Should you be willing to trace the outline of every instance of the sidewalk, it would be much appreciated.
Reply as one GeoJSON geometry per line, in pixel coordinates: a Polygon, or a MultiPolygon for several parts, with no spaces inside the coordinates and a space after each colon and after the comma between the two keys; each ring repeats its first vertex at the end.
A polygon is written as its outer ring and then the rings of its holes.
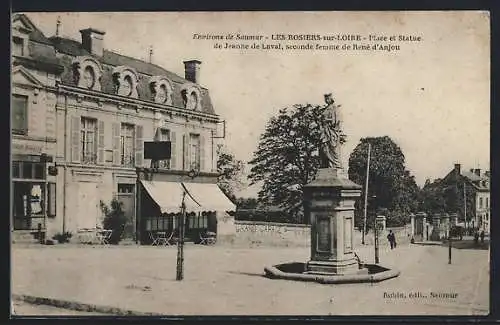
{"type": "MultiPolygon", "coordinates": [[[[454,260],[452,265],[447,265],[447,250],[441,247],[406,245],[391,251],[387,246],[382,246],[380,252],[380,265],[397,268],[403,273],[397,278],[373,285],[365,284],[352,284],[332,286],[310,283],[268,279],[262,276],[264,266],[293,261],[307,261],[309,257],[309,248],[268,248],[238,249],[220,246],[212,247],[189,245],[185,247],[185,280],[175,282],[176,260],[176,247],[167,248],[130,246],[114,247],[70,247],[18,248],[14,244],[12,258],[12,289],[14,294],[74,301],[84,304],[109,307],[141,313],[172,315],[347,315],[377,314],[381,315],[456,314],[484,314],[488,311],[489,292],[488,251],[454,250],[454,260]],[[451,300],[432,300],[384,299],[384,292],[432,291],[440,292],[456,292],[459,298],[451,300]]],[[[356,250],[361,259],[369,263],[373,262],[373,246],[365,246],[356,250]]]]}

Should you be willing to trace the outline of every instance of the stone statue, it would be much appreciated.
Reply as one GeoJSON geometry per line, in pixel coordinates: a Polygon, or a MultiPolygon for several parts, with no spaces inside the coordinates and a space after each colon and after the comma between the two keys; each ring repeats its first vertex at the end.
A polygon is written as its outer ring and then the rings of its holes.
{"type": "Polygon", "coordinates": [[[346,137],[342,130],[342,119],[340,109],[340,105],[336,105],[331,93],[324,95],[325,103],[327,104],[322,119],[319,124],[321,133],[321,143],[319,152],[320,160],[320,168],[332,168],[341,169],[341,145],[346,142],[346,137]]]}

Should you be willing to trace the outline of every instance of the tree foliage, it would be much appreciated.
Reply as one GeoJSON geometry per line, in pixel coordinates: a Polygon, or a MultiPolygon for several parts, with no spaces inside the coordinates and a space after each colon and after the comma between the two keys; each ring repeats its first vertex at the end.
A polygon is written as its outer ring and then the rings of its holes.
{"type": "Polygon", "coordinates": [[[308,105],[295,105],[290,108],[281,109],[278,114],[269,120],[263,133],[260,137],[258,147],[249,163],[252,167],[248,177],[252,185],[259,182],[264,183],[258,194],[259,200],[264,203],[277,206],[299,218],[302,208],[302,200],[303,186],[311,181],[315,176],[320,164],[318,149],[321,141],[319,128],[325,107],[306,104],[308,105]]]}
{"type": "Polygon", "coordinates": [[[244,165],[243,161],[236,159],[234,155],[228,149],[228,148],[222,145],[217,145],[217,170],[219,175],[218,180],[218,184],[221,189],[230,199],[235,200],[235,196],[234,194],[236,190],[240,189],[243,183],[243,177],[244,165]]]}
{"type": "Polygon", "coordinates": [[[437,179],[432,182],[430,180],[426,180],[425,184],[421,191],[420,210],[427,213],[430,216],[436,213],[446,213],[450,214],[457,213],[459,220],[464,221],[465,219],[465,210],[467,211],[467,220],[472,220],[475,216],[475,203],[474,198],[475,194],[473,186],[462,176],[450,177],[443,179],[437,179]],[[464,186],[465,188],[465,198],[467,202],[467,208],[465,209],[464,199],[464,186]]]}
{"type": "Polygon", "coordinates": [[[362,225],[364,212],[364,201],[368,146],[369,142],[371,144],[370,165],[370,170],[368,186],[368,197],[370,198],[367,210],[368,219],[367,228],[371,228],[373,218],[376,213],[382,209],[386,209],[387,224],[391,226],[398,226],[406,224],[409,220],[409,216],[411,212],[415,212],[418,208],[420,190],[414,178],[405,166],[405,158],[403,153],[399,146],[388,136],[381,137],[370,137],[361,139],[349,158],[349,178],[356,183],[363,186],[362,195],[361,199],[356,202],[355,221],[358,226],[362,225]]]}

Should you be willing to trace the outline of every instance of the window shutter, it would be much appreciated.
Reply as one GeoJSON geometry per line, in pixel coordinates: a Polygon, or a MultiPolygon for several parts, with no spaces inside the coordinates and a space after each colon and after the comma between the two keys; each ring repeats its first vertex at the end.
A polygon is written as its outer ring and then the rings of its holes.
{"type": "Polygon", "coordinates": [[[170,134],[171,148],[171,158],[170,163],[171,169],[175,170],[176,168],[176,158],[177,160],[176,151],[176,133],[173,131],[172,130],[170,134]]]}
{"type": "Polygon", "coordinates": [[[189,170],[189,134],[184,134],[183,137],[183,156],[184,154],[183,161],[183,169],[185,170],[189,170]]]}
{"type": "Polygon", "coordinates": [[[112,126],[113,146],[113,163],[116,165],[120,165],[120,130],[121,126],[120,123],[113,123],[112,126]]]}
{"type": "Polygon", "coordinates": [[[104,143],[105,139],[104,132],[104,121],[99,120],[101,121],[98,121],[98,142],[97,157],[97,161],[100,165],[104,163],[104,154],[105,156],[104,149],[104,143]]]}
{"type": "Polygon", "coordinates": [[[73,116],[72,118],[71,116],[71,161],[74,162],[80,162],[81,150],[80,139],[81,135],[80,134],[81,119],[82,118],[73,116]]]}
{"type": "Polygon", "coordinates": [[[144,148],[143,135],[143,126],[141,125],[136,125],[135,130],[135,141],[136,139],[135,146],[135,165],[138,166],[142,166],[143,164],[143,152],[144,148]]]}
{"type": "Polygon", "coordinates": [[[205,146],[205,137],[202,135],[200,135],[200,147],[199,151],[200,157],[200,164],[199,169],[200,171],[204,171],[205,169],[205,151],[206,153],[205,146]]]}
{"type": "Polygon", "coordinates": [[[47,216],[50,217],[55,217],[56,215],[56,183],[48,183],[48,197],[47,216]]]}

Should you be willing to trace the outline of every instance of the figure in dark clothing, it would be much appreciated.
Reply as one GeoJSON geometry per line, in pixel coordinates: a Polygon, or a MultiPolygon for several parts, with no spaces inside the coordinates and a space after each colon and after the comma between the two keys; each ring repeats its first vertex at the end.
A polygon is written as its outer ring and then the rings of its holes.
{"type": "Polygon", "coordinates": [[[480,234],[481,243],[484,243],[484,240],[485,234],[483,229],[480,234]]]}
{"type": "Polygon", "coordinates": [[[388,233],[387,238],[389,242],[391,249],[397,248],[396,247],[396,241],[394,233],[393,234],[392,230],[389,230],[389,235],[388,233]]]}
{"type": "Polygon", "coordinates": [[[478,244],[479,234],[477,231],[474,233],[474,243],[477,244],[478,244]]]}

